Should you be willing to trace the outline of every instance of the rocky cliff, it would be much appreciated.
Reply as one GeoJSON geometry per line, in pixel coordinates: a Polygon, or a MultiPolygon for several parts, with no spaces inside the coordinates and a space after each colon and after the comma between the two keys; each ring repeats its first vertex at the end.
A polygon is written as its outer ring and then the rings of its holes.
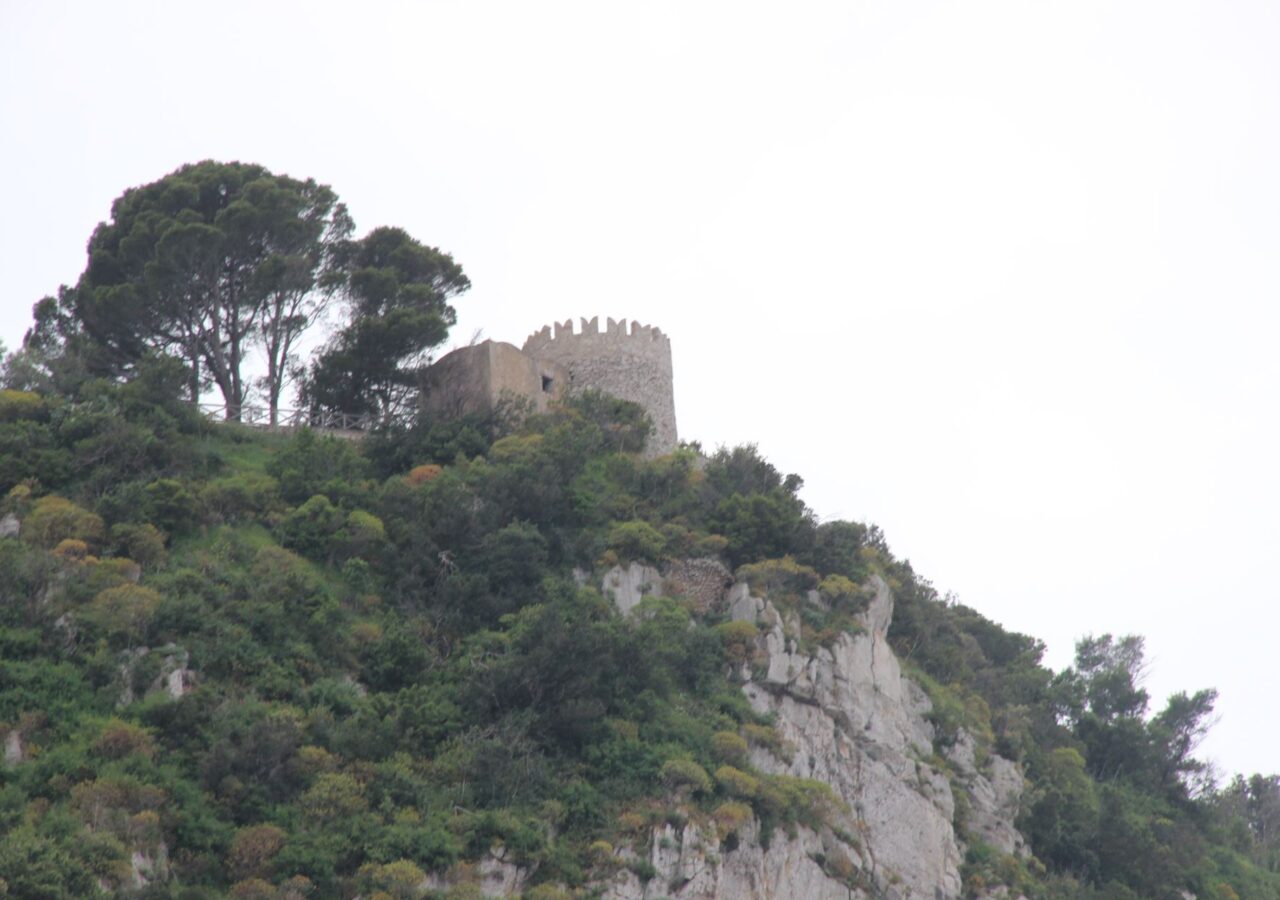
{"type": "MultiPolygon", "coordinates": [[[[741,898],[827,897],[950,898],[964,895],[961,872],[966,836],[1007,854],[1026,853],[1013,823],[1024,783],[1015,763],[979,749],[963,729],[947,748],[936,744],[929,697],[903,671],[885,638],[893,615],[893,596],[884,581],[874,576],[867,587],[868,603],[859,617],[860,633],[843,633],[828,646],[802,647],[799,611],[754,594],[744,581],[732,585],[717,604],[734,621],[751,622],[758,628],[754,658],[742,664],[742,689],[756,711],[771,716],[783,741],[781,748],[751,747],[750,763],[760,772],[815,779],[829,786],[841,802],[824,827],[762,834],[758,822],[747,822],[729,835],[712,823],[657,828],[648,847],[619,852],[646,854],[653,876],[642,882],[631,865],[606,886],[605,896],[617,900],[730,897],[741,898]],[[958,829],[956,792],[964,792],[964,821],[958,829]]],[[[668,584],[659,571],[635,564],[609,572],[602,585],[623,613],[634,615],[644,594],[660,594],[668,584]]],[[[824,603],[815,591],[801,602],[824,603]]]]}

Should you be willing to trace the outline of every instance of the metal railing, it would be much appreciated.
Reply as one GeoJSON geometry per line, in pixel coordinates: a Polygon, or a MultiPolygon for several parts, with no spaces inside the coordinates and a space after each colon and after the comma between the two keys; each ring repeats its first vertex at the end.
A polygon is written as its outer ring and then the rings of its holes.
{"type": "Polygon", "coordinates": [[[272,424],[269,406],[257,404],[243,404],[237,408],[224,403],[197,403],[197,408],[208,419],[220,422],[234,422],[256,428],[285,430],[306,427],[319,430],[354,432],[370,432],[377,423],[377,417],[371,414],[354,414],[284,408],[277,409],[276,421],[272,424]],[[232,414],[228,415],[229,407],[232,414]]]}

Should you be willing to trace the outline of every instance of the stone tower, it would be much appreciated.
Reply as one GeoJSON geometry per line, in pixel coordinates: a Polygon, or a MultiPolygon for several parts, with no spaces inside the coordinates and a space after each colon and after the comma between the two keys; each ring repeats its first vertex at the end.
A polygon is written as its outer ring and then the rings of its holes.
{"type": "Polygon", "coordinates": [[[575,334],[572,320],[546,327],[530,336],[523,345],[523,353],[531,358],[563,367],[568,372],[569,392],[593,389],[639,404],[652,419],[654,428],[646,449],[648,455],[660,455],[674,451],[678,444],[674,403],[672,361],[670,339],[657,328],[632,322],[628,331],[627,320],[607,319],[606,329],[601,332],[597,318],[582,318],[580,332],[575,334]]]}
{"type": "Polygon", "coordinates": [[[647,412],[654,426],[644,452],[651,457],[673,452],[678,444],[674,406],[670,339],[654,327],[608,319],[605,332],[600,331],[597,318],[583,319],[580,333],[574,331],[572,320],[548,326],[530,336],[521,350],[505,342],[486,341],[452,351],[425,370],[422,401],[429,411],[448,417],[497,408],[505,396],[516,396],[530,401],[532,409],[540,412],[572,392],[594,389],[638,404],[647,412]]]}

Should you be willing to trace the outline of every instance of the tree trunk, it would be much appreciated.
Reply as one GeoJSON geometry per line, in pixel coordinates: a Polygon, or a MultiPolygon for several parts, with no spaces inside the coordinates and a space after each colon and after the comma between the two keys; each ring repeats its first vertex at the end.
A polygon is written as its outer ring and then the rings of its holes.
{"type": "Polygon", "coordinates": [[[190,362],[189,388],[190,402],[198,405],[200,397],[200,356],[197,350],[193,347],[188,349],[188,358],[190,362]]]}

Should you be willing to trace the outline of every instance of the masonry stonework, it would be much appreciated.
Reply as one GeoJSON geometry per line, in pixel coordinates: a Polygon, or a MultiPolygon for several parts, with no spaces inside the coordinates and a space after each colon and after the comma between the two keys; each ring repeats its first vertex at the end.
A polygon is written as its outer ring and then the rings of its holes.
{"type": "Polygon", "coordinates": [[[562,398],[569,383],[569,372],[556,362],[533,359],[509,343],[487,341],[454,350],[433,364],[426,372],[424,395],[426,406],[431,411],[448,417],[491,410],[508,394],[529,400],[534,411],[545,412],[549,404],[562,398]]]}
{"type": "Polygon", "coordinates": [[[678,444],[674,405],[670,339],[657,328],[608,318],[605,330],[601,332],[597,318],[582,319],[580,332],[575,333],[572,320],[548,326],[530,336],[520,350],[504,342],[487,341],[451,352],[428,368],[424,393],[428,409],[448,416],[494,408],[504,394],[527,398],[539,412],[568,393],[596,390],[639,404],[647,412],[655,426],[645,450],[650,457],[674,451],[678,444]]]}
{"type": "Polygon", "coordinates": [[[639,404],[651,417],[654,428],[647,449],[652,456],[676,450],[678,441],[675,417],[670,339],[657,328],[632,322],[629,331],[627,321],[607,319],[606,330],[600,331],[598,318],[584,319],[579,333],[575,334],[572,320],[546,327],[526,339],[522,352],[534,358],[558,363],[568,370],[570,391],[593,389],[639,404]]]}

